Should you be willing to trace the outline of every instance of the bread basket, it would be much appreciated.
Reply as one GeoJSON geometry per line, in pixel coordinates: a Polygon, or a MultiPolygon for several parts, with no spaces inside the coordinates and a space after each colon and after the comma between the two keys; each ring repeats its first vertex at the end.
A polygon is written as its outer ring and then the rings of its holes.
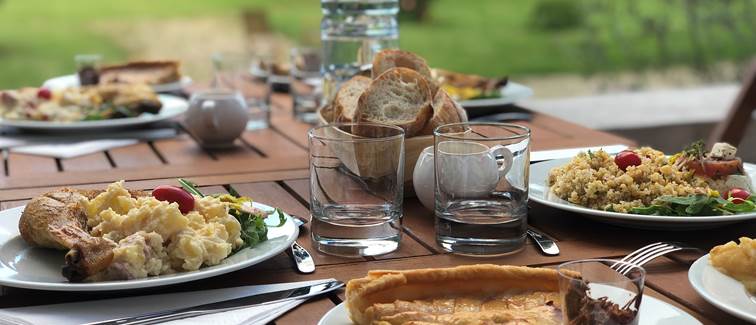
{"type": "MultiPolygon", "coordinates": [[[[433,146],[434,140],[433,134],[415,137],[405,138],[404,145],[405,149],[404,158],[404,188],[405,196],[414,194],[412,184],[413,172],[417,161],[423,149],[429,146],[433,146]]],[[[360,148],[356,146],[344,146],[336,149],[341,152],[335,152],[339,157],[347,168],[354,173],[363,177],[375,177],[385,175],[387,170],[394,167],[384,165],[378,162],[368,162],[359,163],[354,159],[356,150],[359,155],[360,148]]],[[[317,113],[320,126],[328,124],[332,122],[327,113],[327,106],[319,108],[317,113]]],[[[346,135],[347,133],[343,131],[334,129],[334,132],[342,132],[346,135]]]]}

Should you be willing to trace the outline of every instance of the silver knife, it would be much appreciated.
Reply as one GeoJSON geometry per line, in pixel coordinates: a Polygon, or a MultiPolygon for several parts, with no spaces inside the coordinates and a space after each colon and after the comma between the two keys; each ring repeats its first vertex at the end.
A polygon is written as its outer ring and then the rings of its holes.
{"type": "Polygon", "coordinates": [[[163,311],[136,316],[120,318],[103,321],[84,324],[85,325],[136,325],[155,324],[173,320],[182,319],[252,307],[254,305],[260,305],[276,303],[289,300],[307,298],[329,292],[342,287],[345,283],[335,280],[331,281],[289,289],[258,294],[217,302],[189,307],[163,311]]]}
{"type": "Polygon", "coordinates": [[[538,232],[529,228],[526,233],[534,240],[541,250],[543,254],[550,256],[556,256],[560,254],[560,252],[556,244],[553,240],[538,232]]]}

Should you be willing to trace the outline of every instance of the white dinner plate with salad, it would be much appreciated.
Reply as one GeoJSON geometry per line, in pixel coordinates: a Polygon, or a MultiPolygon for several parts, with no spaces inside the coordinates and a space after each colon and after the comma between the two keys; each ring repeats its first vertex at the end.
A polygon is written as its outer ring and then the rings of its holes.
{"type": "MultiPolygon", "coordinates": [[[[42,88],[46,88],[52,90],[60,90],[71,87],[80,87],[78,75],[74,74],[55,77],[47,80],[43,83],[42,88]]],[[[187,76],[182,76],[179,81],[161,84],[151,85],[151,88],[156,92],[169,92],[180,91],[192,84],[192,79],[187,76]]]]}
{"type": "Polygon", "coordinates": [[[732,315],[756,324],[756,296],[749,294],[742,283],[724,274],[711,265],[709,258],[709,253],[694,262],[690,268],[688,274],[688,279],[695,291],[707,301],[722,310],[732,315]]]}
{"type": "MultiPolygon", "coordinates": [[[[680,309],[663,301],[644,294],[641,304],[639,325],[692,325],[701,324],[697,319],[680,309]]],[[[345,303],[341,303],[332,309],[321,318],[318,325],[353,325],[354,323],[349,318],[345,303]]]]}
{"type": "Polygon", "coordinates": [[[502,86],[499,90],[501,96],[496,98],[486,98],[465,100],[457,102],[463,107],[468,108],[484,107],[495,106],[501,106],[515,103],[524,99],[531,97],[533,94],[533,90],[525,85],[509,81],[506,85],[502,86]]]}
{"type": "MultiPolygon", "coordinates": [[[[287,214],[285,223],[279,227],[268,227],[268,239],[252,247],[246,247],[227,257],[218,265],[203,267],[198,270],[131,280],[84,283],[70,283],[61,273],[61,264],[67,252],[44,248],[30,247],[21,237],[17,228],[24,206],[0,211],[0,285],[7,286],[43,290],[68,291],[98,291],[146,288],[187,282],[211,277],[228,273],[260,263],[277,255],[290,247],[300,233],[291,216],[287,214]]],[[[264,211],[275,211],[273,207],[254,202],[253,206],[264,211]]],[[[268,218],[275,219],[269,223],[278,223],[277,215],[273,214],[268,218]]]]}
{"type": "Polygon", "coordinates": [[[44,131],[75,131],[77,132],[82,131],[141,126],[174,118],[179,116],[186,112],[188,108],[188,101],[180,97],[168,95],[158,95],[158,98],[162,105],[159,114],[144,113],[136,117],[84,121],[68,122],[56,122],[48,121],[4,119],[0,118],[0,126],[11,127],[27,130],[44,131]]]}
{"type": "MultiPolygon", "coordinates": [[[[570,162],[573,158],[564,158],[537,163],[530,166],[529,199],[551,207],[580,214],[597,221],[628,227],[646,229],[681,230],[686,230],[712,228],[745,221],[756,220],[756,212],[743,213],[731,215],[711,216],[667,216],[645,215],[615,212],[594,209],[574,204],[560,198],[550,190],[548,183],[549,170],[562,166],[570,162]]],[[[756,185],[756,165],[743,162],[743,167],[750,177],[752,183],[756,185]]]]}

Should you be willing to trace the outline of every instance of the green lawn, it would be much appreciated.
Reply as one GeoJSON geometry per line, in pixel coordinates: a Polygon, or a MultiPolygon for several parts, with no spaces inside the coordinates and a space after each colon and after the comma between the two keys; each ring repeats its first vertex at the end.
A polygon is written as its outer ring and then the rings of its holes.
{"type": "MultiPolygon", "coordinates": [[[[429,19],[423,23],[403,22],[400,26],[400,43],[402,48],[416,52],[425,57],[433,66],[488,75],[525,75],[559,73],[585,73],[645,69],[678,64],[707,63],[725,60],[742,60],[756,53],[756,38],[753,12],[744,9],[756,7],[755,0],[740,1],[729,7],[712,2],[697,11],[698,16],[708,19],[698,35],[703,50],[695,52],[681,2],[637,0],[633,15],[627,14],[631,0],[604,1],[586,0],[580,2],[585,8],[585,26],[575,29],[559,31],[538,31],[531,26],[530,19],[536,0],[433,0],[429,19]],[[664,16],[669,27],[662,52],[651,30],[642,28],[639,20],[664,16]],[[734,26],[710,21],[725,14],[740,15],[734,26]],[[604,7],[597,8],[596,3],[604,3],[604,7]]],[[[68,73],[73,69],[73,55],[77,53],[103,53],[110,62],[126,58],[128,54],[112,37],[95,28],[98,22],[222,16],[236,18],[240,9],[247,7],[265,8],[274,29],[297,40],[308,42],[317,39],[320,17],[319,2],[315,0],[218,0],[212,1],[140,0],[118,1],[84,0],[46,1],[38,0],[4,0],[0,5],[0,88],[36,85],[50,76],[68,73]]]]}

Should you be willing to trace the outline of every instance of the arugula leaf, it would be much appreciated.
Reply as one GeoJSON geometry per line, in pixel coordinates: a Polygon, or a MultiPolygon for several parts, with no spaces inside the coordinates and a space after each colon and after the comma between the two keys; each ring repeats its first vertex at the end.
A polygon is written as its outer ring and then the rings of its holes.
{"type": "Polygon", "coordinates": [[[659,210],[657,205],[651,205],[649,206],[635,207],[630,209],[630,213],[644,215],[653,215],[657,214],[659,210]]]}
{"type": "Polygon", "coordinates": [[[274,225],[269,225],[267,226],[274,227],[280,227],[284,225],[286,221],[286,217],[282,210],[279,208],[275,208],[274,212],[270,213],[269,216],[272,216],[273,214],[277,214],[278,220],[278,224],[274,225]]]}
{"type": "Polygon", "coordinates": [[[238,218],[241,225],[241,234],[240,236],[244,243],[243,247],[253,247],[263,241],[267,240],[267,232],[268,230],[263,218],[254,215],[250,213],[243,213],[238,218]]]}
{"type": "Polygon", "coordinates": [[[702,194],[679,197],[671,196],[662,196],[654,200],[653,204],[647,206],[631,208],[629,212],[634,214],[649,215],[680,216],[702,216],[731,215],[737,213],[749,212],[756,211],[756,205],[753,201],[749,200],[737,204],[719,197],[710,197],[702,194]]]}

